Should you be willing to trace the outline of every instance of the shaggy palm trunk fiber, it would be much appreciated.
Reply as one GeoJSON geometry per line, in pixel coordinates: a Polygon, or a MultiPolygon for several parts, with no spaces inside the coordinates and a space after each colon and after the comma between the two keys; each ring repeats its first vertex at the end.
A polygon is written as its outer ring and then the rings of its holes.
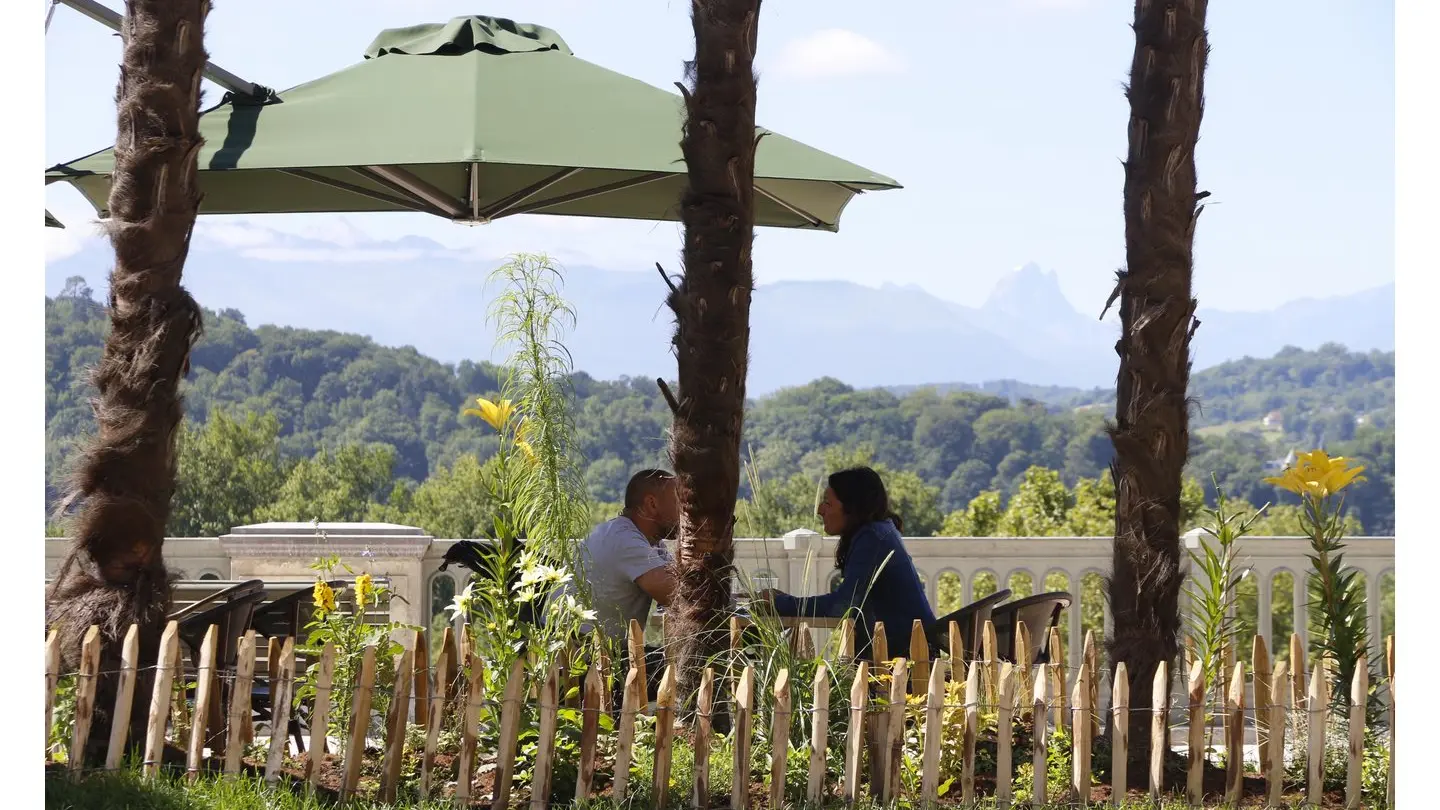
{"type": "Polygon", "coordinates": [[[1159,663],[1177,661],[1180,625],[1178,598],[1182,585],[1180,530],[1182,474],[1188,455],[1187,389],[1191,362],[1190,343],[1196,326],[1192,281],[1193,236],[1199,212],[1194,158],[1203,109],[1203,79],[1208,53],[1205,0],[1137,0],[1135,11],[1136,44],[1127,94],[1131,109],[1124,189],[1126,268],[1116,275],[1121,328],[1115,424],[1109,429],[1115,450],[1112,472],[1116,488],[1116,533],[1109,593],[1114,629],[1108,644],[1111,662],[1125,662],[1131,682],[1130,750],[1137,764],[1130,772],[1143,776],[1150,744],[1150,722],[1142,720],[1151,708],[1154,676],[1159,663]]]}
{"type": "Polygon", "coordinates": [[[675,345],[679,388],[671,435],[671,451],[682,503],[678,550],[679,590],[674,635],[682,641],[678,650],[683,684],[693,685],[700,665],[724,646],[723,609],[728,603],[732,573],[734,514],[740,474],[740,451],[748,360],[749,314],[753,284],[752,265],[756,82],[753,70],[760,0],[692,0],[692,21],[696,45],[695,60],[686,66],[691,89],[683,89],[687,114],[681,144],[690,182],[680,202],[685,233],[683,279],[668,299],[676,319],[675,345]]]}
{"type": "MultiPolygon", "coordinates": [[[[117,97],[118,129],[107,228],[116,256],[110,280],[109,313],[112,321],[101,360],[92,374],[97,433],[77,464],[68,501],[78,505],[67,529],[73,543],[47,595],[46,625],[59,631],[65,670],[76,669],[83,634],[91,624],[102,627],[102,672],[119,670],[120,644],[130,623],[140,625],[141,667],[153,666],[169,600],[169,584],[161,552],[174,489],[177,434],[183,414],[178,388],[202,325],[200,308],[181,285],[181,276],[201,198],[197,182],[197,155],[203,143],[198,131],[201,73],[206,60],[202,30],[210,4],[205,0],[129,0],[122,27],[123,53],[117,97]]],[[[108,738],[115,685],[110,677],[100,679],[89,762],[101,757],[108,738]]],[[[149,687],[142,676],[133,706],[131,745],[143,743],[149,687]]]]}

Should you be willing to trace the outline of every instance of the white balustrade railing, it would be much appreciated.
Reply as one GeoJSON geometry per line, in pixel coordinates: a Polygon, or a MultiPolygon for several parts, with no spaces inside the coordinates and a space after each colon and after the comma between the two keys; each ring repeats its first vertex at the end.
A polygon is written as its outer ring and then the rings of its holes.
{"type": "MultiPolygon", "coordinates": [[[[318,553],[340,553],[349,565],[389,577],[406,613],[398,619],[420,623],[441,612],[469,575],[461,568],[438,571],[446,550],[457,540],[430,538],[420,529],[379,524],[321,524],[323,539],[309,523],[242,527],[221,538],[171,538],[163,546],[167,565],[181,578],[291,577],[312,575],[309,566],[318,553]],[[257,544],[267,530],[278,536],[257,544]]],[[[1084,583],[1087,577],[1102,577],[1111,570],[1113,539],[1108,537],[913,537],[904,540],[938,615],[974,600],[976,576],[988,573],[1000,589],[1028,578],[1032,593],[1046,592],[1046,578],[1062,579],[1075,601],[1064,617],[1070,640],[1065,653],[1071,666],[1080,661],[1084,614],[1095,615],[1096,605],[1086,603],[1084,583]],[[942,579],[958,605],[938,605],[942,579]]],[[[827,592],[833,580],[835,539],[799,529],[779,539],[740,538],[735,541],[735,564],[756,587],[773,587],[799,596],[827,592]]],[[[1239,562],[1256,580],[1255,628],[1277,649],[1284,644],[1272,622],[1276,574],[1288,573],[1294,586],[1277,598],[1291,600],[1293,628],[1309,646],[1305,581],[1311,569],[1308,540],[1294,537],[1246,537],[1239,545],[1239,562]]],[[[1377,645],[1382,637],[1382,599],[1386,579],[1393,590],[1394,537],[1347,537],[1345,562],[1364,576],[1369,634],[1377,645]]],[[[46,538],[47,577],[53,574],[69,544],[64,538],[46,538]]],[[[1105,631],[1112,627],[1109,609],[1101,597],[1105,631]]],[[[1198,543],[1193,534],[1182,541],[1183,547],[1198,543]]]]}
{"type": "MultiPolygon", "coordinates": [[[[1113,537],[917,537],[904,540],[925,585],[928,598],[939,615],[938,594],[942,577],[949,577],[962,605],[973,600],[976,575],[989,574],[1002,589],[1016,577],[1028,579],[1035,594],[1049,590],[1044,584],[1051,575],[1060,574],[1075,600],[1066,612],[1071,643],[1066,651],[1070,664],[1078,664],[1082,637],[1082,582],[1089,576],[1104,577],[1112,568],[1113,537]]],[[[828,592],[833,577],[835,540],[811,532],[798,530],[778,539],[736,539],[735,564],[750,578],[767,580],[767,584],[791,594],[810,594],[828,592]]],[[[1293,537],[1245,537],[1238,543],[1238,563],[1255,578],[1257,594],[1256,631],[1275,644],[1272,616],[1276,574],[1289,573],[1295,586],[1281,597],[1291,599],[1294,629],[1308,645],[1307,597],[1304,584],[1311,569],[1308,539],[1293,537]]],[[[1378,642],[1382,635],[1382,580],[1394,576],[1394,537],[1356,537],[1345,539],[1345,564],[1364,575],[1370,637],[1378,642]]],[[[1195,534],[1182,539],[1182,552],[1197,546],[1195,534]]],[[[1106,631],[1111,627],[1110,607],[1101,600],[1106,631]]]]}

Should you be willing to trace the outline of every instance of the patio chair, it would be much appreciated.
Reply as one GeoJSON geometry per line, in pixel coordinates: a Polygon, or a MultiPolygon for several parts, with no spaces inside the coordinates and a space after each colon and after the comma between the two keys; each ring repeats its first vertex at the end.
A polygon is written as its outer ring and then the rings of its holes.
{"type": "MultiPolygon", "coordinates": [[[[306,626],[314,615],[312,581],[271,583],[271,587],[276,593],[276,598],[259,606],[254,615],[251,627],[261,638],[277,638],[294,637],[297,645],[304,643],[306,626]]],[[[251,694],[252,716],[256,722],[270,723],[274,715],[268,673],[268,649],[256,650],[265,657],[264,668],[257,661],[256,676],[251,694]]],[[[305,751],[306,738],[304,732],[308,730],[308,717],[302,717],[302,710],[308,711],[308,706],[291,710],[286,732],[294,739],[298,751],[305,751]]],[[[295,675],[298,679],[308,664],[297,651],[295,675]]],[[[329,586],[338,592],[348,584],[348,580],[330,580],[329,586]]]]}
{"type": "Polygon", "coordinates": [[[1008,603],[994,610],[991,617],[996,629],[997,641],[997,653],[1000,660],[1016,663],[1015,658],[1016,625],[1022,621],[1029,630],[1031,640],[1035,647],[1033,660],[1023,664],[1029,666],[1050,661],[1049,641],[1051,628],[1058,626],[1060,613],[1071,605],[1073,601],[1071,594],[1064,592],[1051,592],[1036,595],[1008,603]]]}
{"type": "MultiPolygon", "coordinates": [[[[211,625],[218,627],[215,666],[218,670],[234,670],[237,651],[238,638],[250,628],[256,607],[265,597],[264,582],[258,579],[229,584],[207,580],[202,587],[196,583],[176,583],[172,588],[174,602],[192,595],[201,597],[168,614],[167,619],[177,622],[179,639],[184,653],[188,654],[189,663],[185,668],[186,682],[197,673],[200,649],[211,625]]],[[[219,683],[220,700],[212,700],[207,723],[213,731],[207,743],[218,752],[224,749],[223,717],[229,691],[228,682],[223,679],[219,683]]]]}
{"type": "Polygon", "coordinates": [[[980,599],[938,619],[927,631],[933,647],[952,655],[958,655],[949,648],[949,626],[952,621],[958,624],[964,650],[958,653],[966,661],[976,660],[981,653],[982,632],[986,621],[991,621],[994,608],[1011,595],[1011,590],[1001,589],[995,593],[980,599]]]}

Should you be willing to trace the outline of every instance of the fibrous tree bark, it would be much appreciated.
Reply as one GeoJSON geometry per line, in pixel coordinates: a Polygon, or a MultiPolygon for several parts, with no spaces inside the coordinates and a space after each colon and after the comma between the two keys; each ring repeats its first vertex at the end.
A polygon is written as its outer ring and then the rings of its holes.
{"type": "MultiPolygon", "coordinates": [[[[131,622],[140,625],[141,662],[153,664],[169,600],[169,583],[161,551],[174,488],[177,436],[183,414],[179,386],[202,326],[201,310],[180,282],[201,198],[197,178],[201,78],[206,59],[202,31],[210,6],[208,0],[127,0],[122,28],[123,52],[117,96],[118,129],[107,228],[116,255],[108,294],[111,326],[100,362],[92,373],[97,434],[80,457],[66,502],[76,507],[67,527],[72,543],[47,595],[47,625],[59,629],[66,669],[78,662],[81,639],[91,624],[102,627],[102,672],[118,671],[121,640],[131,622]]],[[[98,684],[96,723],[89,737],[102,749],[107,741],[114,683],[103,677],[98,684]]],[[[131,743],[142,742],[147,700],[135,699],[131,743]]],[[[149,694],[143,678],[136,695],[149,694]]]]}
{"type": "MultiPolygon", "coordinates": [[[[1121,328],[1115,424],[1109,430],[1116,451],[1112,469],[1117,501],[1113,569],[1109,585],[1114,630],[1108,644],[1111,662],[1125,662],[1130,679],[1131,708],[1137,717],[1148,715],[1157,665],[1162,661],[1174,662],[1179,650],[1179,595],[1184,579],[1180,538],[1182,472],[1188,458],[1188,385],[1191,362],[1190,343],[1198,323],[1192,294],[1193,238],[1203,195],[1196,192],[1195,153],[1203,111],[1203,83],[1207,57],[1206,0],[1136,0],[1134,26],[1136,42],[1127,95],[1131,108],[1124,188],[1126,268],[1119,272],[1111,304],[1118,297],[1121,328]]],[[[1150,723],[1132,722],[1129,748],[1140,766],[1150,750],[1150,723]]],[[[1131,773],[1144,774],[1145,767],[1134,767],[1131,773]]]]}
{"type": "Polygon", "coordinates": [[[749,314],[753,284],[751,253],[753,238],[756,79],[753,70],[760,0],[692,0],[692,22],[696,46],[694,61],[686,64],[690,87],[681,86],[687,114],[681,144],[690,182],[680,202],[684,229],[683,278],[668,300],[676,319],[674,346],[678,363],[678,390],[671,436],[671,451],[681,499],[678,554],[679,594],[675,635],[685,640],[680,653],[685,684],[694,684],[698,664],[720,649],[724,638],[720,611],[728,602],[732,572],[734,513],[739,484],[740,456],[748,360],[749,314]]]}

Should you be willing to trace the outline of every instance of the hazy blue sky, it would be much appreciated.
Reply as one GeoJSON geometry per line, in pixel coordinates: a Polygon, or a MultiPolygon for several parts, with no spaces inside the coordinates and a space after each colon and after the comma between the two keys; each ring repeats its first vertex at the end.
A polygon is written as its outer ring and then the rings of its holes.
{"type": "MultiPolygon", "coordinates": [[[[846,210],[840,234],[759,231],[755,256],[758,281],[817,278],[915,283],[947,299],[978,305],[1003,273],[1030,260],[1056,271],[1071,302],[1097,314],[1124,259],[1121,190],[1127,107],[1122,92],[1133,48],[1132,5],[1121,0],[925,0],[877,5],[846,0],[768,0],[760,24],[759,123],[898,179],[906,189],[860,197],[846,210]]],[[[1214,194],[1198,228],[1196,287],[1203,306],[1261,310],[1298,297],[1345,294],[1393,280],[1394,82],[1393,5],[1379,0],[1311,0],[1299,14],[1291,3],[1212,3],[1206,113],[1198,159],[1201,187],[1214,194]]],[[[682,76],[682,61],[693,52],[687,1],[499,0],[485,4],[390,0],[230,0],[210,15],[206,42],[214,62],[248,79],[282,89],[352,64],[378,30],[478,12],[556,28],[579,57],[667,88],[682,76]]],[[[304,235],[334,244],[327,261],[366,256],[368,244],[414,233],[488,258],[519,250],[551,252],[567,262],[643,270],[657,260],[678,270],[679,224],[520,217],[473,229],[413,214],[210,219],[201,230],[207,239],[233,250],[282,252],[279,234],[304,235]]],[[[59,8],[46,39],[46,164],[76,157],[112,143],[118,37],[67,8],[59,8]]],[[[50,187],[46,205],[72,227],[47,233],[49,257],[71,254],[95,231],[84,222],[94,214],[69,187],[50,187]]],[[[207,107],[222,93],[207,84],[207,107]]]]}

